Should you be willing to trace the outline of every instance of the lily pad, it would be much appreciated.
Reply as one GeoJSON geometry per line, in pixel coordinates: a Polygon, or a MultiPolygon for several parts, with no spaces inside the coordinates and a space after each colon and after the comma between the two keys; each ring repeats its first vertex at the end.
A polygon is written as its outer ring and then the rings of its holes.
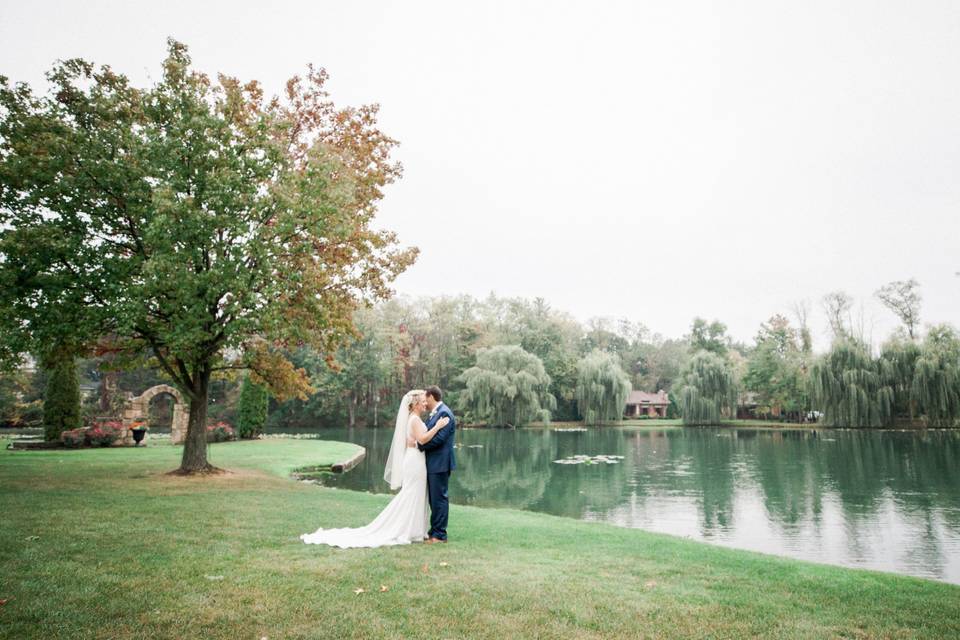
{"type": "Polygon", "coordinates": [[[561,459],[552,461],[557,464],[617,464],[625,457],[618,455],[602,455],[591,456],[580,454],[561,459]]]}

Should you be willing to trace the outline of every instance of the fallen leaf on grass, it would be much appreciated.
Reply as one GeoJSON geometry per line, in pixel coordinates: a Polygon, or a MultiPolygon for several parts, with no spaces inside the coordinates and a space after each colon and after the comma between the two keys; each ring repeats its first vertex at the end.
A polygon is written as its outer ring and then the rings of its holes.
{"type": "Polygon", "coordinates": [[[449,563],[445,562],[440,562],[439,565],[441,567],[446,567],[450,566],[449,563]]]}
{"type": "Polygon", "coordinates": [[[380,592],[386,592],[390,589],[385,585],[381,585],[380,588],[380,592]]]}
{"type": "Polygon", "coordinates": [[[0,607],[6,604],[13,598],[3,598],[1,599],[0,600],[0,607]]]}
{"type": "Polygon", "coordinates": [[[422,573],[426,574],[429,573],[429,567],[428,563],[424,563],[424,564],[421,569],[422,573]]]}
{"type": "Polygon", "coordinates": [[[206,580],[216,581],[223,580],[225,576],[221,575],[205,575],[206,580]]]}
{"type": "Polygon", "coordinates": [[[36,541],[40,539],[40,537],[36,535],[32,535],[30,536],[29,536],[24,540],[29,541],[36,541]]]}
{"type": "Polygon", "coordinates": [[[365,593],[365,589],[361,588],[358,588],[352,591],[357,595],[361,595],[359,594],[365,593]]]}
{"type": "Polygon", "coordinates": [[[653,580],[651,580],[646,582],[644,586],[648,588],[652,588],[656,586],[657,582],[653,580]]]}

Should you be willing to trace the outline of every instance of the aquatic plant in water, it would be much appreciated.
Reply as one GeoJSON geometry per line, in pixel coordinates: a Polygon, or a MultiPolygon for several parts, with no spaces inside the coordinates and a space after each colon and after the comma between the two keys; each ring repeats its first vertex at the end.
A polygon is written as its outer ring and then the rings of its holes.
{"type": "Polygon", "coordinates": [[[591,456],[580,454],[561,459],[552,461],[557,464],[617,464],[625,457],[618,455],[601,455],[591,456]]]}

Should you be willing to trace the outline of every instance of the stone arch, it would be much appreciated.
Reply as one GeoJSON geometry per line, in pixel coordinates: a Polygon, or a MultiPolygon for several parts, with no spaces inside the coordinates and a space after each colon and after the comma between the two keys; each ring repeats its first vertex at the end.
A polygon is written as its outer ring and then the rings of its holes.
{"type": "Polygon", "coordinates": [[[136,417],[147,415],[150,401],[156,396],[164,393],[171,395],[174,399],[174,405],[171,426],[171,442],[176,445],[183,442],[186,436],[189,415],[181,392],[173,386],[162,384],[147,389],[139,396],[128,400],[122,416],[124,434],[119,443],[127,445],[134,444],[129,428],[136,417]]]}

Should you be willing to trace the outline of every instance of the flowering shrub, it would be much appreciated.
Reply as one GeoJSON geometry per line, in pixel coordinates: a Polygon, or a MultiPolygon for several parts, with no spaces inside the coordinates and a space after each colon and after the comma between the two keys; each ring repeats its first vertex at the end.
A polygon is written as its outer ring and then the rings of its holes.
{"type": "Polygon", "coordinates": [[[86,438],[91,446],[109,446],[121,437],[122,427],[114,426],[118,423],[107,422],[96,425],[86,430],[86,438]]]}
{"type": "Polygon", "coordinates": [[[65,446],[72,448],[87,446],[109,446],[121,438],[124,432],[123,424],[119,421],[104,421],[96,423],[89,427],[75,429],[62,432],[61,440],[65,446]]]}
{"type": "Polygon", "coordinates": [[[72,448],[76,448],[84,446],[86,443],[86,429],[80,428],[76,429],[63,431],[61,434],[61,440],[65,446],[72,448]]]}
{"type": "Polygon", "coordinates": [[[236,431],[227,423],[222,421],[207,426],[207,442],[221,442],[236,439],[236,431]]]}

